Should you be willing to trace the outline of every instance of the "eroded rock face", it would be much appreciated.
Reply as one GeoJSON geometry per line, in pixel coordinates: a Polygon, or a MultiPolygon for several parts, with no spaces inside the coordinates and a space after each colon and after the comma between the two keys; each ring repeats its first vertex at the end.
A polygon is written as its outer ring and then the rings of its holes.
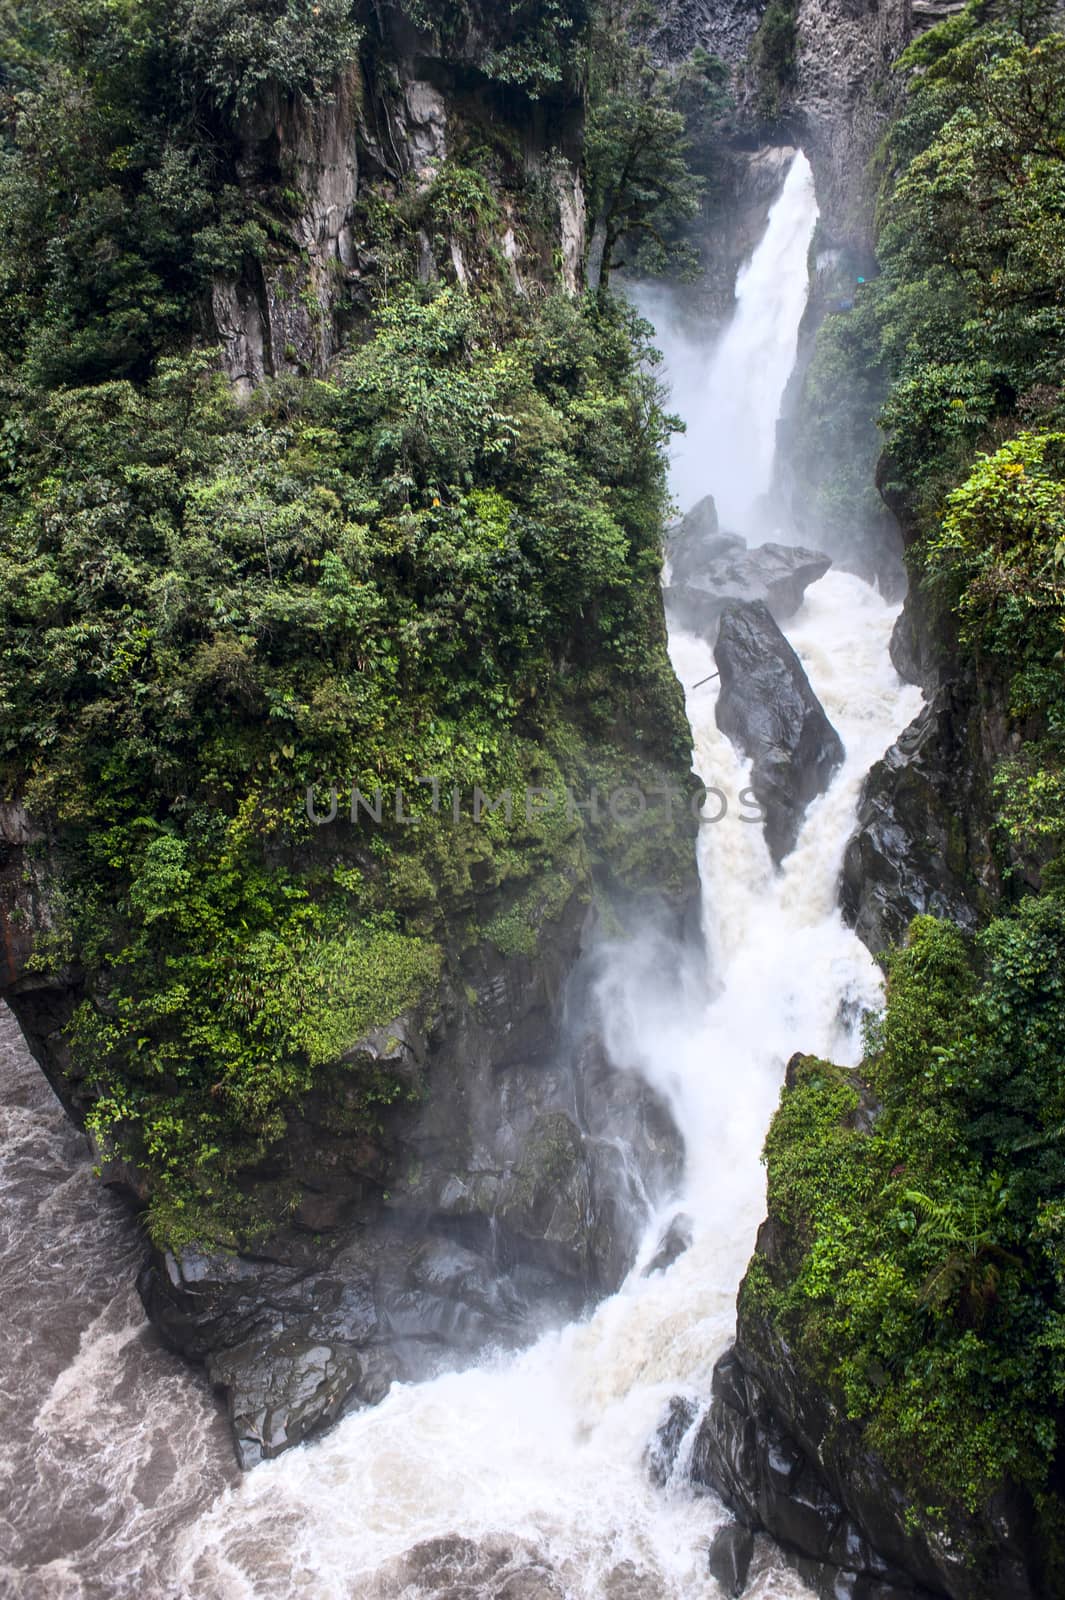
{"type": "MultiPolygon", "coordinates": [[[[634,1260],[651,1200],[677,1184],[683,1145],[665,1103],[636,1075],[608,1059],[588,997],[595,966],[581,954],[591,934],[586,892],[580,885],[542,930],[537,956],[505,955],[486,938],[468,949],[432,1001],[365,1036],[343,1059],[318,1071],[312,1090],[289,1112],[286,1136],[244,1183],[266,1216],[288,1215],[284,1226],[243,1253],[220,1248],[152,1252],[138,1283],[149,1316],[173,1348],[201,1363],[225,1397],[243,1466],[277,1454],[336,1420],[348,1407],[379,1402],[393,1381],[420,1378],[471,1359],[486,1346],[516,1346],[618,1286],[634,1260]],[[360,1089],[375,1068],[405,1092],[368,1121],[360,1089]]],[[[76,970],[45,977],[27,965],[34,937],[49,927],[50,864],[37,831],[17,807],[0,811],[0,903],[9,929],[2,989],[33,1051],[75,1122],[84,1122],[92,1092],[75,1073],[63,1031],[84,991],[76,970]]],[[[140,1206],[148,1199],[142,1175],[99,1150],[105,1178],[140,1206]]],[[[665,918],[679,929],[685,914],[679,904],[665,918]]]]}
{"type": "Polygon", "coordinates": [[[786,621],[799,610],[807,588],[826,574],[832,563],[830,557],[818,551],[770,542],[751,549],[741,536],[720,530],[713,496],[706,496],[671,530],[668,541],[669,584],[665,591],[667,611],[676,624],[714,642],[722,610],[732,601],[762,601],[777,622],[786,621]]]}
{"type": "Polygon", "coordinates": [[[774,861],[779,864],[794,846],[808,804],[825,791],[845,755],[842,744],[811,688],[800,662],[763,602],[730,603],[721,615],[715,658],[721,675],[721,691],[716,708],[717,725],[752,762],[751,786],[764,814],[764,832],[774,861]]]}
{"type": "Polygon", "coordinates": [[[300,196],[300,211],[289,226],[294,254],[292,262],[250,269],[239,279],[219,279],[212,292],[212,311],[223,349],[222,366],[236,388],[247,393],[267,376],[289,371],[322,371],[337,346],[336,306],[346,277],[357,264],[352,223],[360,176],[356,132],[364,87],[359,66],[354,62],[339,79],[331,96],[315,102],[273,94],[247,114],[241,132],[241,164],[250,185],[283,161],[289,186],[300,196]]]}
{"type": "MultiPolygon", "coordinates": [[[[717,1361],[705,1412],[684,1397],[672,1400],[649,1456],[657,1482],[687,1474],[693,1484],[719,1496],[744,1529],[769,1533],[804,1580],[818,1595],[858,1600],[1032,1600],[1046,1592],[1039,1574],[1041,1555],[1033,1505],[1023,1493],[1005,1485],[973,1513],[954,1503],[941,1510],[936,1530],[915,1520],[913,1499],[868,1442],[861,1423],[848,1419],[841,1399],[807,1370],[758,1291],[748,1294],[746,1281],[739,1291],[736,1343],[717,1361]]],[[[781,1289],[793,1280],[806,1246],[789,1219],[771,1212],[759,1230],[751,1273],[781,1289]]],[[[858,1134],[872,1131],[879,1108],[871,1087],[855,1073],[850,1076],[860,1099],[850,1124],[858,1134]]],[[[785,1080],[792,1087],[806,1058],[793,1056],[785,1080]]]]}
{"type": "Polygon", "coordinates": [[[393,1381],[412,1381],[470,1360],[487,1345],[515,1347],[619,1286],[634,1257],[646,1216],[646,1194],[660,1195],[679,1178],[682,1143],[664,1102],[635,1074],[612,1066],[590,1025],[560,1039],[558,1029],[565,976],[578,959],[585,909],[576,900],[561,916],[539,959],[503,958],[487,945],[467,957],[461,1000],[437,1019],[405,1018],[365,1040],[358,1053],[421,1086],[417,1098],[387,1109],[379,1135],[356,1131],[346,1118],[344,1063],[325,1076],[292,1119],[283,1152],[300,1194],[293,1222],[252,1252],[156,1251],[138,1284],[150,1317],[174,1348],[200,1362],[225,1395],[242,1466],[274,1456],[355,1406],[379,1402],[393,1381]]]}
{"type": "Polygon", "coordinates": [[[713,641],[724,608],[733,601],[762,602],[777,622],[789,620],[800,609],[806,588],[825,575],[832,563],[829,557],[805,548],[769,543],[749,550],[741,537],[725,534],[710,540],[697,555],[682,550],[673,574],[687,573],[687,581],[673,582],[665,593],[668,614],[683,627],[713,641]]]}
{"type": "Polygon", "coordinates": [[[670,60],[684,60],[697,46],[737,67],[745,58],[765,5],[764,0],[669,0],[655,9],[658,17],[653,37],[656,48],[670,60]]]}
{"type": "Polygon", "coordinates": [[[814,170],[819,205],[828,239],[834,244],[864,245],[870,236],[873,189],[866,177],[867,164],[892,114],[903,85],[890,66],[912,37],[912,14],[907,0],[800,0],[797,11],[798,73],[794,97],[804,146],[814,170]]]}
{"type": "Polygon", "coordinates": [[[903,942],[912,917],[926,913],[947,918],[970,930],[995,908],[1003,889],[991,837],[993,810],[989,774],[1018,737],[1009,733],[1006,719],[974,704],[971,691],[959,685],[943,685],[869,774],[859,803],[856,828],[845,853],[840,892],[844,917],[874,955],[903,942]]]}
{"type": "MultiPolygon", "coordinates": [[[[691,1449],[689,1470],[692,1483],[719,1495],[744,1530],[769,1532],[804,1581],[820,1595],[862,1600],[1035,1600],[1043,1592],[1036,1577],[1030,1511],[1021,1497],[1002,1492],[978,1518],[955,1510],[949,1528],[939,1538],[913,1525],[910,1500],[855,1424],[847,1421],[836,1399],[801,1370],[791,1349],[771,1326],[742,1310],[735,1344],[715,1366],[710,1400],[691,1449]]],[[[667,1459],[678,1450],[675,1402],[659,1433],[657,1452],[667,1459]]],[[[772,1260],[776,1250],[773,1222],[766,1222],[759,1233],[758,1251],[772,1260]]]]}
{"type": "MultiPolygon", "coordinates": [[[[463,51],[451,40],[443,58],[441,41],[414,28],[397,10],[377,16],[385,35],[380,69],[369,60],[352,62],[327,95],[313,101],[272,92],[246,114],[240,130],[239,179],[254,194],[282,187],[299,199],[297,212],[285,225],[291,247],[288,259],[248,265],[239,277],[218,279],[212,292],[212,314],[222,345],[222,368],[240,392],[248,393],[266,378],[291,373],[323,373],[339,350],[352,314],[368,311],[382,268],[377,244],[357,222],[357,202],[372,190],[392,200],[404,183],[422,191],[430,185],[454,146],[486,114],[478,63],[491,46],[490,32],[474,28],[466,42],[464,71],[456,70],[463,51]]],[[[580,112],[564,103],[534,114],[530,102],[515,124],[515,146],[529,175],[535,174],[555,203],[550,239],[536,238],[508,186],[498,183],[499,231],[484,243],[504,255],[519,293],[528,293],[556,270],[568,292],[577,293],[583,280],[586,207],[570,123],[580,112]]],[[[416,237],[422,282],[440,277],[464,286],[475,276],[457,234],[444,239],[439,250],[423,229],[416,237]]],[[[508,121],[502,104],[490,112],[495,121],[508,121]]]]}

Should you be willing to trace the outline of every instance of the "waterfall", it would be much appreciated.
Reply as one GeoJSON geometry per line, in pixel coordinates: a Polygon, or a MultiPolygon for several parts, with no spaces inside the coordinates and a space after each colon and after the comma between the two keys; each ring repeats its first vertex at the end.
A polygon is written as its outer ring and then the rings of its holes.
{"type": "MultiPolygon", "coordinates": [[[[325,1436],[228,1483],[209,1467],[212,1418],[203,1393],[163,1360],[127,1303],[87,1324],[77,1351],[30,1355],[53,1388],[30,1422],[35,1440],[19,1439],[20,1458],[46,1460],[51,1480],[34,1491],[86,1525],[77,1565],[65,1556],[38,1570],[26,1597],[180,1596],[182,1600],[412,1600],[461,1593],[493,1600],[690,1600],[718,1595],[706,1567],[707,1543],[726,1514],[713,1497],[693,1497],[679,1472],[664,1491],[651,1485],[645,1453],[672,1395],[706,1402],[713,1365],[734,1331],[736,1290],[765,1208],[761,1147],[789,1055],[798,1048],[853,1062],[859,1050],[851,1019],[880,995],[877,969],[836,910],[837,877],[863,774],[918,709],[919,693],[899,683],[886,650],[896,611],[858,577],[829,572],[786,629],[848,755],[827,793],[810,807],[794,853],[775,871],[758,828],[734,813],[699,830],[699,866],[708,956],[703,989],[685,1010],[643,985],[620,949],[605,967],[600,991],[610,1046],[668,1096],[688,1146],[683,1193],[650,1224],[640,1260],[621,1289],[585,1320],[547,1335],[532,1347],[420,1385],[397,1385],[378,1407],[350,1415],[325,1436]],[[666,1270],[645,1278],[640,1270],[675,1208],[693,1218],[693,1244],[666,1270]],[[74,1357],[93,1382],[80,1397],[66,1372],[74,1357]]],[[[683,504],[713,490],[725,520],[744,531],[769,480],[776,418],[793,359],[806,290],[806,253],[816,213],[807,162],[798,157],[739,286],[735,314],[712,356],[695,361],[658,298],[653,305],[677,404],[692,425],[674,464],[675,493],[683,504]]],[[[705,641],[674,633],[670,652],[686,693],[700,776],[733,797],[747,784],[747,767],[716,727],[712,653],[705,641]]],[[[758,1543],[750,1593],[761,1600],[806,1594],[766,1540],[758,1543]]],[[[28,1205],[23,1233],[46,1239],[46,1220],[9,1151],[5,1200],[28,1205]]],[[[88,1220],[85,1238],[66,1247],[101,1272],[109,1242],[93,1256],[88,1220]]],[[[0,1589],[11,1568],[0,1526],[0,1589]]],[[[69,1181],[88,1186],[85,1167],[69,1181]]]]}
{"type": "MultiPolygon", "coordinates": [[[[648,1479],[644,1453],[671,1395],[706,1399],[713,1364],[733,1333],[736,1290],[765,1207],[760,1150],[790,1052],[800,1047],[851,1063],[859,1051],[850,1019],[880,997],[878,970],[835,909],[838,870],[863,775],[917,709],[919,692],[901,685],[886,651],[896,612],[857,577],[831,573],[814,588],[787,632],[849,753],[830,790],[810,808],[796,849],[777,873],[758,829],[733,816],[701,829],[699,861],[710,962],[704,995],[685,1015],[645,990],[621,956],[603,978],[603,1010],[618,1059],[634,1063],[669,1097],[688,1144],[684,1192],[675,1202],[695,1220],[692,1246],[666,1271],[644,1279],[639,1270],[586,1321],[549,1335],[529,1350],[418,1386],[397,1386],[378,1408],[349,1417],[323,1439],[259,1468],[187,1532],[180,1553],[181,1586],[192,1596],[285,1596],[295,1574],[319,1600],[440,1594],[462,1579],[469,1593],[677,1600],[716,1591],[706,1571],[707,1540],[726,1513],[710,1498],[694,1499],[679,1482],[662,1493],[648,1479]],[[505,1577],[540,1572],[540,1587],[503,1589],[505,1577]]],[[[694,399],[690,372],[680,383],[693,425],[675,473],[679,499],[715,491],[726,518],[741,526],[769,482],[776,417],[794,356],[806,289],[806,253],[816,214],[808,165],[802,156],[792,166],[761,243],[740,280],[736,311],[694,399]]],[[[715,685],[695,686],[714,669],[709,645],[680,633],[671,638],[672,658],[686,690],[699,773],[733,795],[748,781],[745,765],[715,725],[715,685]]],[[[765,1597],[805,1593],[768,1547],[759,1551],[751,1593],[765,1597]]],[[[669,1212],[648,1229],[645,1260],[669,1212]]],[[[671,370],[685,353],[665,340],[671,370]]]]}
{"type": "Polygon", "coordinates": [[[808,282],[807,259],[817,217],[813,177],[807,158],[800,152],[789,169],[781,195],[771,212],[763,239],[737,278],[734,315],[708,354],[672,316],[669,294],[653,286],[641,286],[634,298],[655,327],[659,344],[668,350],[673,402],[686,422],[686,433],[677,437],[672,456],[672,487],[684,510],[710,490],[715,496],[722,528],[738,533],[752,533],[755,508],[770,486],[781,401],[795,362],[799,325],[806,302],[808,282]]]}

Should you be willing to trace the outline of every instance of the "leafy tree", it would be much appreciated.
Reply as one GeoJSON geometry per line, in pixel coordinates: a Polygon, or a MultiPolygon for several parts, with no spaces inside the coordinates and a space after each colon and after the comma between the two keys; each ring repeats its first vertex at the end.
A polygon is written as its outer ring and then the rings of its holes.
{"type": "Polygon", "coordinates": [[[280,225],[281,203],[261,204],[240,180],[237,121],[265,93],[323,95],[362,37],[346,0],[183,0],[175,6],[152,0],[114,7],[95,0],[68,0],[56,7],[32,2],[0,12],[0,53],[13,64],[3,97],[0,190],[6,233],[0,260],[0,367],[45,384],[146,376],[155,355],[179,351],[193,336],[211,331],[206,308],[213,279],[264,257],[280,225]]]}
{"type": "MultiPolygon", "coordinates": [[[[393,292],[361,344],[327,382],[295,382],[239,407],[205,355],[160,362],[146,385],[124,380],[45,393],[8,382],[0,448],[0,767],[55,842],[57,928],[38,960],[62,971],[74,948],[88,981],[70,1041],[94,1095],[93,1128],[146,1174],[156,1238],[239,1232],[276,1217],[282,1201],[241,1199],[302,1095],[371,1023],[386,1022],[434,983],[442,954],[478,896],[534,894],[539,906],[564,900],[596,842],[563,812],[520,830],[451,827],[444,816],[352,836],[324,856],[302,808],[307,785],[393,789],[434,773],[444,789],[558,788],[585,763],[623,763],[614,722],[620,684],[649,760],[672,761],[685,731],[665,659],[653,587],[666,494],[661,448],[668,428],[632,313],[555,296],[533,303],[450,290],[393,292]]],[[[399,1086],[373,1076],[353,1086],[368,1127],[399,1086]]]]}
{"type": "Polygon", "coordinates": [[[621,241],[628,240],[634,249],[644,244],[643,266],[660,271],[671,262],[690,260],[678,227],[696,215],[706,182],[692,166],[692,132],[701,131],[725,108],[724,76],[715,60],[701,52],[676,75],[656,66],[648,48],[632,42],[636,19],[628,0],[602,0],[596,15],[585,141],[585,159],[592,224],[587,277],[592,288],[605,295],[621,241]]]}

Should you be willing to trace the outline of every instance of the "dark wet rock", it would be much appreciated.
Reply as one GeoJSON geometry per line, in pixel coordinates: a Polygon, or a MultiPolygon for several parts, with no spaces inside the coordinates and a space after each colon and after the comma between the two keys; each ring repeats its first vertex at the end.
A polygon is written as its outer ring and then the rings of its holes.
{"type": "MultiPolygon", "coordinates": [[[[351,1405],[377,1403],[394,1381],[415,1381],[463,1364],[487,1346],[517,1348],[551,1322],[578,1315],[594,1296],[616,1289],[633,1262],[647,1218],[647,1202],[678,1181],[681,1141],[664,1101],[635,1073],[615,1067],[590,1026],[558,1040],[562,963],[576,961],[584,913],[576,902],[559,920],[556,940],[538,962],[502,958],[487,945],[468,958],[466,1000],[449,1023],[411,1016],[367,1037],[333,1076],[327,1070],[293,1122],[286,1153],[299,1172],[303,1195],[293,1223],[250,1254],[195,1249],[155,1254],[139,1280],[145,1307],[170,1344],[200,1362],[225,1395],[243,1466],[273,1455],[335,1420],[351,1405]],[[354,1132],[346,1102],[356,1055],[416,1084],[430,1077],[437,1091],[397,1102],[376,1142],[354,1132]]],[[[571,1010],[582,1016],[580,984],[570,984],[571,1010]]]]}
{"type": "Polygon", "coordinates": [[[709,1556],[709,1571],[729,1600],[737,1600],[745,1593],[754,1547],[754,1536],[750,1529],[737,1522],[731,1522],[716,1533],[710,1547],[709,1556]]]}
{"type": "Polygon", "coordinates": [[[336,1419],[357,1386],[363,1370],[357,1348],[340,1344],[318,1344],[291,1334],[272,1340],[267,1336],[211,1355],[207,1370],[212,1383],[225,1391],[239,1462],[245,1469],[274,1456],[336,1419]]]}
{"type": "Polygon", "coordinates": [[[913,604],[908,601],[898,616],[892,632],[889,644],[889,654],[896,671],[905,682],[926,688],[930,686],[935,676],[935,665],[924,645],[922,633],[913,604]]]}
{"type": "Polygon", "coordinates": [[[845,851],[840,893],[843,915],[874,955],[902,942],[912,917],[924,913],[951,919],[964,928],[974,928],[1000,894],[1000,880],[991,844],[988,769],[973,746],[974,726],[967,701],[947,685],[939,691],[868,774],[859,804],[855,831],[845,851]]]}
{"type": "MultiPolygon", "coordinates": [[[[137,1285],[149,1316],[172,1348],[205,1366],[226,1401],[242,1465],[272,1456],[332,1423],[351,1405],[378,1403],[394,1381],[414,1381],[466,1363],[487,1347],[516,1348],[618,1287],[634,1261],[650,1210],[677,1182],[683,1147],[666,1102],[639,1076],[608,1058],[592,1001],[594,961],[581,953],[588,929],[587,899],[577,890],[547,929],[536,958],[503,954],[487,939],[457,957],[457,969],[427,1005],[369,1033],[337,1063],[320,1068],[311,1091],[289,1113],[286,1137],[247,1181],[266,1213],[289,1208],[289,1222],[245,1253],[223,1248],[153,1251],[137,1285]],[[368,1126],[358,1092],[366,1073],[382,1070],[407,1089],[368,1126]]],[[[65,1073],[63,1027],[79,994],[77,975],[42,984],[31,970],[7,992],[20,1024],[77,1119],[87,1110],[80,1082],[65,1073]]],[[[18,840],[0,892],[29,893],[18,840]]],[[[110,1179],[143,1203],[135,1178],[99,1150],[110,1179]]],[[[684,915],[681,907],[667,910],[663,926],[674,934],[684,915]]]]}
{"type": "Polygon", "coordinates": [[[764,813],[764,831],[773,859],[779,864],[795,844],[807,805],[827,788],[844,755],[843,745],[813,693],[799,660],[762,602],[730,604],[722,614],[715,656],[722,681],[716,709],[717,725],[752,762],[751,787],[764,813]]]}
{"type": "Polygon", "coordinates": [[[728,533],[698,538],[692,534],[670,546],[671,564],[670,585],[665,591],[666,609],[674,623],[713,642],[723,610],[733,601],[763,602],[778,622],[785,621],[799,611],[806,589],[826,574],[832,563],[828,556],[810,549],[770,543],[749,550],[744,540],[728,533]]]}
{"type": "MultiPolygon", "coordinates": [[[[974,1514],[956,1505],[945,1510],[940,1528],[933,1530],[914,1520],[912,1499],[867,1442],[862,1426],[846,1417],[840,1400],[805,1370],[785,1335],[741,1289],[736,1343],[715,1365],[709,1404],[695,1432],[688,1465],[692,1484],[716,1492],[744,1529],[769,1533],[806,1584],[827,1600],[1034,1600],[1042,1593],[1031,1504],[1020,1494],[1004,1488],[974,1514]]],[[[786,1281],[802,1251],[779,1220],[768,1219],[758,1233],[759,1266],[778,1284],[786,1281]]],[[[658,1437],[665,1454],[671,1443],[675,1460],[681,1437],[669,1419],[658,1437]]]]}
{"type": "Polygon", "coordinates": [[[659,1487],[664,1487],[674,1470],[682,1441],[692,1427],[698,1413],[698,1407],[693,1400],[682,1396],[674,1396],[670,1402],[666,1416],[647,1451],[646,1460],[649,1477],[659,1487]]]}
{"type": "Polygon", "coordinates": [[[691,1247],[693,1235],[693,1223],[691,1217],[681,1211],[673,1217],[663,1235],[652,1258],[643,1271],[643,1276],[648,1277],[667,1268],[691,1247]]]}
{"type": "Polygon", "coordinates": [[[1003,1496],[978,1519],[958,1510],[942,1538],[913,1525],[910,1502],[878,1456],[867,1447],[860,1427],[845,1420],[835,1400],[801,1371],[791,1350],[770,1328],[741,1313],[736,1346],[722,1357],[715,1372],[711,1402],[694,1442],[690,1468],[694,1484],[716,1491],[745,1528],[770,1533],[803,1578],[819,1595],[860,1600],[873,1596],[928,1600],[1035,1600],[1040,1591],[1031,1569],[1030,1513],[1020,1500],[1003,1496]]]}

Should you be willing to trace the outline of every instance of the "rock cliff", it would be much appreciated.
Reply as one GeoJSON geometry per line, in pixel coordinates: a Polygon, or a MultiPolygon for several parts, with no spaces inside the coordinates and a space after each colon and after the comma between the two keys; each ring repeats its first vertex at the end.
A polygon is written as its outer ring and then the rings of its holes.
{"type": "MultiPolygon", "coordinates": [[[[575,294],[582,280],[585,249],[585,204],[579,164],[580,103],[573,94],[541,95],[536,101],[506,93],[476,66],[493,42],[492,23],[459,42],[416,27],[399,10],[376,11],[370,42],[326,97],[314,102],[272,92],[241,119],[238,164],[243,186],[254,195],[285,193],[288,211],[280,243],[270,259],[236,278],[219,278],[211,302],[227,374],[247,392],[268,375],[323,372],[343,336],[390,268],[374,233],[367,202],[375,195],[393,197],[404,182],[427,188],[449,158],[460,154],[488,126],[495,149],[509,140],[511,152],[489,172],[502,215],[491,244],[503,254],[518,290],[530,292],[556,269],[566,287],[575,294]],[[522,183],[535,186],[542,201],[535,221],[519,196],[522,183]]],[[[441,238],[415,227],[419,277],[466,283],[478,274],[478,262],[468,261],[459,228],[441,238]]]]}
{"type": "MultiPolygon", "coordinates": [[[[813,1379],[772,1313],[764,1284],[786,1289],[805,1248],[794,1223],[772,1212],[759,1231],[755,1255],[740,1294],[736,1342],[716,1364],[709,1404],[702,1415],[686,1401],[676,1400],[660,1431],[654,1459],[657,1475],[664,1476],[686,1439],[692,1483],[720,1495],[743,1529],[769,1532],[806,1583],[819,1594],[867,1600],[1035,1600],[1043,1589],[1030,1501],[1007,1486],[974,1514],[954,1506],[934,1534],[914,1517],[912,1496],[871,1446],[861,1425],[848,1420],[844,1399],[813,1379]]],[[[868,1136],[877,1114],[877,1102],[854,1074],[858,1104],[849,1121],[856,1132],[868,1136]]],[[[787,1085],[791,1090],[809,1063],[798,1055],[788,1064],[787,1085]]]]}
{"type": "MultiPolygon", "coordinates": [[[[556,829],[550,871],[525,870],[521,825],[500,850],[508,870],[493,874],[487,846],[450,872],[438,983],[314,1071],[311,1089],[288,1104],[282,1134],[241,1171],[242,1198],[262,1222],[256,1237],[212,1235],[193,1218],[153,1252],[140,1278],[142,1298],[156,1326],[225,1392],[242,1465],[279,1453],[354,1405],[377,1401],[393,1379],[417,1377],[484,1347],[522,1342],[544,1323],[616,1287],[630,1264],[646,1204],[675,1177],[682,1143],[664,1104],[625,1064],[605,1057],[590,981],[605,934],[648,933],[657,918],[667,940],[691,934],[697,889],[694,818],[685,806],[669,828],[604,815],[582,844],[575,812],[556,829]]],[[[326,373],[343,336],[392,273],[478,288],[499,277],[518,298],[581,287],[585,209],[575,153],[581,101],[565,88],[530,98],[481,69],[509,22],[487,10],[463,37],[446,40],[374,6],[376,33],[326,97],[266,94],[237,129],[241,184],[281,205],[284,217],[262,262],[214,285],[212,300],[221,364],[235,387],[249,394],[266,378],[326,373]],[[418,197],[473,146],[478,148],[474,203],[431,237],[419,224],[418,197]],[[402,193],[412,208],[403,214],[402,259],[374,229],[374,203],[402,193]]],[[[67,894],[63,845],[15,801],[0,808],[0,916],[5,952],[0,991],[70,1116],[83,1123],[99,1090],[73,1062],[66,1029],[89,987],[75,950],[41,961],[67,894]]],[[[585,808],[596,783],[657,777],[687,800],[696,792],[680,690],[667,662],[656,550],[642,568],[644,708],[622,701],[583,633],[569,640],[557,676],[600,671],[595,705],[569,704],[557,721],[563,762],[585,808]]],[[[378,838],[338,828],[312,830],[288,864],[307,878],[372,879],[378,838]]],[[[96,1151],[105,1178],[140,1205],[149,1197],[145,1174],[101,1144],[96,1151]]],[[[409,895],[436,898],[413,873],[409,895]]]]}

